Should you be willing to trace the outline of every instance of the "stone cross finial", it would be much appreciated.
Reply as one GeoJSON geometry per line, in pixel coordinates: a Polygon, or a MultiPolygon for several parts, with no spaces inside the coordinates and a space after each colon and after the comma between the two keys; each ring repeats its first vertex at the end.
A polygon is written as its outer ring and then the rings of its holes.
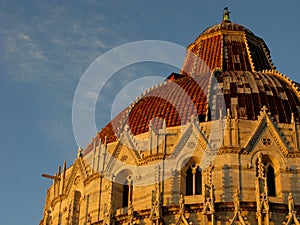
{"type": "Polygon", "coordinates": [[[267,114],[268,108],[264,105],[261,109],[261,114],[267,114]]]}

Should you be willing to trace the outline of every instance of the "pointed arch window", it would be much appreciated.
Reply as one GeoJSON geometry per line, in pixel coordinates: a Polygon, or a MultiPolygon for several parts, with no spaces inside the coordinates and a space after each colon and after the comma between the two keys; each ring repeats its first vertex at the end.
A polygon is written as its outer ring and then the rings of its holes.
{"type": "Polygon", "coordinates": [[[114,208],[118,209],[125,208],[131,205],[132,204],[133,192],[133,180],[131,171],[124,170],[119,173],[116,177],[112,185],[112,203],[114,208]]]}
{"type": "MultiPolygon", "coordinates": [[[[270,159],[267,155],[263,155],[262,158],[262,165],[261,163],[262,169],[262,174],[266,179],[267,186],[268,196],[275,197],[276,197],[276,180],[274,167],[271,160],[270,159]]],[[[258,171],[259,163],[257,159],[256,176],[260,176],[258,171]]]]}
{"type": "Polygon", "coordinates": [[[122,195],[122,207],[127,207],[129,202],[129,187],[128,182],[125,182],[123,185],[122,190],[123,188],[122,195]]]}
{"type": "Polygon", "coordinates": [[[198,195],[202,194],[202,173],[201,169],[198,165],[192,164],[194,165],[189,166],[186,171],[186,195],[198,195]]]}
{"type": "Polygon", "coordinates": [[[123,185],[122,190],[122,207],[129,207],[127,206],[131,205],[132,201],[133,191],[133,187],[131,177],[130,175],[129,178],[128,177],[123,185]]]}
{"type": "Polygon", "coordinates": [[[268,195],[271,196],[275,197],[276,196],[275,181],[275,175],[273,166],[270,164],[268,165],[267,166],[266,173],[267,183],[268,191],[268,195]]]}
{"type": "Polygon", "coordinates": [[[186,195],[193,195],[193,175],[191,167],[188,167],[187,171],[186,172],[186,195]]]}
{"type": "Polygon", "coordinates": [[[196,176],[195,183],[195,193],[196,195],[201,194],[202,194],[202,172],[199,166],[196,170],[195,178],[196,176]]]}

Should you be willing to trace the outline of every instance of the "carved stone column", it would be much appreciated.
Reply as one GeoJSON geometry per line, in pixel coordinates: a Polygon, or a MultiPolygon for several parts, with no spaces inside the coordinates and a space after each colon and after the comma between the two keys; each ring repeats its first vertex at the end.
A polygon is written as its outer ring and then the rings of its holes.
{"type": "Polygon", "coordinates": [[[255,194],[256,196],[257,212],[256,214],[258,222],[258,225],[263,225],[265,220],[265,225],[269,225],[270,220],[269,215],[269,202],[268,193],[267,180],[265,176],[265,170],[262,159],[262,155],[261,153],[258,157],[258,162],[257,167],[258,171],[257,176],[255,182],[256,190],[255,194]]]}

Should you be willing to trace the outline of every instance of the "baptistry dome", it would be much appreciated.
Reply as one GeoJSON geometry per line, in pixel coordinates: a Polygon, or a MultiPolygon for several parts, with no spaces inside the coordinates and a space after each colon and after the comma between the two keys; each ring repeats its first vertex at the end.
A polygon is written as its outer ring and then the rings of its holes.
{"type": "Polygon", "coordinates": [[[229,111],[231,117],[249,120],[256,120],[263,106],[267,107],[276,121],[280,123],[290,123],[292,118],[297,121],[299,120],[300,101],[298,88],[298,84],[293,82],[284,75],[277,71],[271,60],[270,52],[263,39],[255,35],[248,29],[241,25],[231,22],[229,18],[229,13],[226,8],[222,22],[207,29],[191,44],[187,47],[186,56],[180,73],[171,73],[165,82],[145,91],[139,98],[117,116],[101,130],[97,137],[110,142],[116,141],[118,134],[123,128],[127,124],[132,134],[137,135],[149,131],[149,124],[158,129],[162,128],[164,119],[166,127],[183,125],[190,121],[190,115],[197,115],[200,122],[213,120],[225,115],[215,113],[215,117],[211,117],[211,107],[208,102],[207,96],[211,89],[211,75],[217,82],[223,96],[217,96],[215,104],[218,108],[224,100],[226,107],[225,111],[229,111]]]}

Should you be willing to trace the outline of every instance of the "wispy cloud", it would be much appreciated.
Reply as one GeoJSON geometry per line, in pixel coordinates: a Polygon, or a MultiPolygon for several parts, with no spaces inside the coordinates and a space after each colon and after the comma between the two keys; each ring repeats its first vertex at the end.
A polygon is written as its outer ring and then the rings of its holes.
{"type": "Polygon", "coordinates": [[[34,59],[41,60],[45,60],[47,59],[45,55],[44,54],[43,50],[39,47],[37,43],[33,41],[31,37],[29,35],[22,33],[18,33],[17,37],[21,40],[24,40],[24,42],[20,44],[24,45],[20,47],[25,49],[28,50],[28,54],[34,59]]]}
{"type": "Polygon", "coordinates": [[[50,39],[50,43],[52,43],[54,45],[58,47],[62,47],[66,45],[67,44],[65,40],[57,38],[52,38],[50,39]]]}
{"type": "Polygon", "coordinates": [[[25,61],[26,60],[45,60],[47,59],[42,49],[38,46],[37,42],[33,41],[30,35],[22,32],[14,31],[8,31],[4,32],[4,43],[3,43],[5,50],[6,57],[12,59],[14,55],[15,56],[17,57],[15,59],[21,58],[25,61]]]}
{"type": "Polygon", "coordinates": [[[41,2],[36,4],[30,3],[13,8],[14,12],[10,12],[9,4],[5,5],[0,11],[0,20],[6,22],[0,28],[2,36],[0,43],[4,50],[1,55],[1,67],[5,69],[8,78],[14,81],[38,82],[42,79],[49,79],[48,82],[58,79],[67,79],[78,80],[82,75],[86,68],[100,55],[111,48],[126,40],[126,33],[114,35],[121,25],[111,25],[111,23],[104,15],[101,11],[103,7],[99,7],[100,3],[91,2],[82,4],[90,10],[82,10],[80,6],[62,4],[59,6],[53,2],[41,2]]]}

